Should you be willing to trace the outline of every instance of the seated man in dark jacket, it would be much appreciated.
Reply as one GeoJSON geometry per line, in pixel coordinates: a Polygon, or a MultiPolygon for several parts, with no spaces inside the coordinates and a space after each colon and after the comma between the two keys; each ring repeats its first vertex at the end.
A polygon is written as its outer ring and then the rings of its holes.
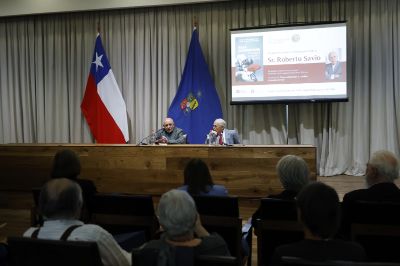
{"type": "Polygon", "coordinates": [[[366,260],[366,255],[364,250],[359,244],[352,242],[348,242],[341,240],[336,240],[332,239],[338,229],[340,222],[340,208],[338,195],[334,189],[320,182],[316,182],[308,185],[297,195],[297,204],[299,219],[304,227],[304,240],[296,243],[281,246],[276,249],[272,261],[272,265],[283,265],[282,261],[282,257],[286,256],[291,257],[296,257],[308,260],[319,261],[329,261],[333,260],[352,261],[362,261],[366,260]]]}
{"type": "Polygon", "coordinates": [[[393,181],[398,178],[399,172],[399,161],[393,153],[385,150],[374,152],[368,163],[365,176],[367,188],[355,190],[347,193],[344,195],[342,205],[343,213],[342,234],[345,238],[349,238],[350,229],[353,211],[356,206],[353,206],[359,202],[385,202],[400,203],[400,190],[393,181]]]}
{"type": "Polygon", "coordinates": [[[157,131],[155,137],[155,141],[156,143],[177,144],[185,144],[186,142],[186,135],[183,130],[177,127],[175,127],[175,124],[172,118],[167,117],[164,121],[162,130],[157,131]]]}

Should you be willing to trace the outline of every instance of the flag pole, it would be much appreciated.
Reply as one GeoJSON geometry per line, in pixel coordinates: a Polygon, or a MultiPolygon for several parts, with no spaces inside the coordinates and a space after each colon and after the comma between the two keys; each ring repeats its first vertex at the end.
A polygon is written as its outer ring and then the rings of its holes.
{"type": "Polygon", "coordinates": [[[196,30],[198,27],[198,21],[196,16],[194,16],[193,21],[193,26],[196,30]]]}
{"type": "Polygon", "coordinates": [[[201,48],[197,29],[198,23],[197,17],[193,16],[192,21],[193,30],[185,64],[180,82],[175,96],[168,110],[168,117],[174,118],[175,125],[183,130],[187,134],[189,143],[196,144],[204,144],[206,137],[210,130],[210,127],[216,118],[222,117],[222,110],[220,101],[213,79],[201,48]]]}

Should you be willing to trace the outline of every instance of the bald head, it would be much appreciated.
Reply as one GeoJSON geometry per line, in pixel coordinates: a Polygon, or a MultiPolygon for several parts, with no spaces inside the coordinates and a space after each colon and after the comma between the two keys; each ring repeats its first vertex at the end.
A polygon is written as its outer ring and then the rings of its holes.
{"type": "Polygon", "coordinates": [[[79,217],[80,212],[82,205],[82,194],[80,186],[75,182],[71,180],[64,178],[59,178],[48,181],[41,190],[39,201],[39,210],[42,215],[48,219],[74,219],[79,217]]]}
{"type": "Polygon", "coordinates": [[[174,129],[175,125],[173,119],[168,117],[166,118],[165,119],[163,123],[163,127],[166,132],[171,133],[174,129]]]}

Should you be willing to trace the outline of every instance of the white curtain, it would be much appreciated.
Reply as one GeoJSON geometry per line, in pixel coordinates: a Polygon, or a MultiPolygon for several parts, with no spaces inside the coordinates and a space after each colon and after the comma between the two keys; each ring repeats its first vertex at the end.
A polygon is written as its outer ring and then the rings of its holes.
{"type": "Polygon", "coordinates": [[[263,1],[247,0],[188,5],[18,17],[0,18],[0,143],[93,143],[92,137],[80,111],[80,107],[89,71],[96,35],[99,28],[107,55],[127,106],[131,143],[136,143],[155,129],[159,128],[178,87],[184,65],[192,31],[193,19],[197,17],[201,45],[219,94],[228,128],[237,128],[244,144],[311,144],[317,146],[319,174],[325,176],[340,174],[362,175],[371,152],[380,149],[387,149],[399,154],[400,81],[399,56],[400,6],[397,0],[307,0],[299,1],[287,0],[263,1]],[[349,102],[340,103],[296,104],[230,105],[230,50],[229,29],[236,28],[327,21],[348,21],[348,76],[350,96],[349,102]]]}

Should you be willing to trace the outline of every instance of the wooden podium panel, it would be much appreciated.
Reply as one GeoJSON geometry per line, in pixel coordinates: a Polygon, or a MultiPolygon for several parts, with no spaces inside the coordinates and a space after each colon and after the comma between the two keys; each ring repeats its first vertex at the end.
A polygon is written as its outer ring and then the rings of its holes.
{"type": "Polygon", "coordinates": [[[99,192],[120,192],[124,193],[160,195],[170,189],[180,186],[183,182],[183,170],[187,162],[192,158],[201,158],[208,164],[215,183],[225,185],[231,195],[236,195],[243,198],[256,198],[279,192],[282,188],[276,174],[275,168],[276,164],[281,157],[288,154],[298,155],[305,159],[310,168],[312,179],[316,179],[316,147],[309,145],[251,145],[219,146],[197,145],[150,145],[146,146],[126,145],[89,145],[67,144],[58,145],[54,144],[17,144],[13,145],[0,145],[0,186],[2,191],[30,191],[32,187],[37,187],[43,184],[49,177],[53,157],[58,150],[68,148],[78,153],[81,159],[82,169],[81,177],[93,180],[98,188],[99,192]]]}

